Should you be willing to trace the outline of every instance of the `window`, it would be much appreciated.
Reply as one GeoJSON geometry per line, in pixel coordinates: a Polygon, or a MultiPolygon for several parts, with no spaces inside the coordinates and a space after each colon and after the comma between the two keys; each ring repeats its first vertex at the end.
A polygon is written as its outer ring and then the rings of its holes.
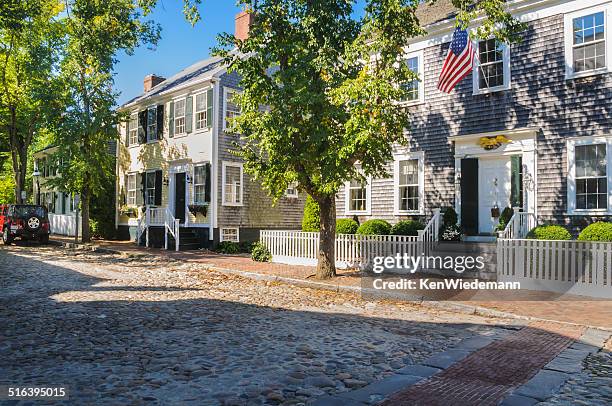
{"type": "Polygon", "coordinates": [[[129,117],[131,118],[130,119],[128,125],[128,146],[137,145],[138,143],[138,114],[134,114],[129,117]]]}
{"type": "Polygon", "coordinates": [[[419,214],[423,212],[424,168],[424,154],[421,152],[406,154],[396,155],[394,162],[394,194],[395,198],[394,211],[394,215],[411,214],[419,214]]]}
{"type": "Polygon", "coordinates": [[[371,180],[369,177],[366,179],[354,179],[345,183],[345,197],[346,201],[345,206],[345,214],[359,214],[370,215],[371,199],[370,200],[371,191],[371,180]]]}
{"type": "Polygon", "coordinates": [[[493,38],[477,42],[477,48],[478,59],[476,63],[477,67],[473,76],[474,93],[479,94],[477,93],[507,89],[510,87],[509,49],[507,45],[493,38]]]}
{"type": "Polygon", "coordinates": [[[297,182],[291,182],[288,186],[285,193],[285,196],[289,198],[298,198],[297,182]]]}
{"type": "Polygon", "coordinates": [[[145,195],[144,193],[145,201],[145,205],[155,205],[155,184],[156,172],[146,172],[145,177],[145,195]]]}
{"type": "Polygon", "coordinates": [[[234,206],[242,206],[242,196],[243,192],[242,187],[242,179],[243,171],[242,164],[236,163],[223,162],[222,171],[223,187],[222,192],[223,196],[222,197],[223,205],[234,206]]]}
{"type": "Polygon", "coordinates": [[[199,165],[194,167],[194,204],[204,204],[206,201],[206,165],[199,165]]]}
{"type": "Polygon", "coordinates": [[[226,241],[239,242],[239,229],[237,228],[222,228],[221,231],[220,236],[220,240],[221,242],[226,241]]]}
{"type": "Polygon", "coordinates": [[[225,101],[224,106],[225,104],[224,123],[224,129],[229,129],[232,125],[232,120],[236,117],[240,115],[240,110],[239,106],[235,102],[234,98],[238,91],[226,88],[225,89],[225,101]]]}
{"type": "Polygon", "coordinates": [[[132,206],[136,205],[137,187],[136,173],[132,173],[132,174],[128,174],[126,180],[127,200],[127,204],[132,206]]]}
{"type": "Polygon", "coordinates": [[[175,102],[174,105],[175,110],[174,113],[174,134],[179,135],[184,134],[186,129],[185,126],[186,99],[182,99],[175,102]]]}
{"type": "Polygon", "coordinates": [[[157,107],[152,107],[147,110],[147,141],[152,141],[157,140],[157,107]]]}
{"type": "MultiPolygon", "coordinates": [[[[409,82],[400,85],[405,89],[407,93],[405,97],[401,102],[409,104],[412,104],[424,101],[424,85],[422,80],[415,79],[409,82]]],[[[408,68],[420,77],[423,72],[423,59],[422,52],[414,54],[410,54],[404,61],[408,68]]]]}
{"type": "Polygon", "coordinates": [[[212,128],[212,121],[213,115],[212,111],[213,105],[213,90],[209,89],[204,93],[198,94],[195,101],[196,105],[196,130],[207,129],[212,128]]]}
{"type": "Polygon", "coordinates": [[[605,5],[566,15],[564,20],[565,36],[566,78],[570,78],[590,75],[609,71],[609,64],[606,59],[606,54],[610,54],[610,33],[606,26],[607,13],[609,13],[610,5],[605,5]]]}
{"type": "Polygon", "coordinates": [[[612,203],[610,191],[612,187],[612,177],[609,170],[612,164],[612,158],[609,154],[612,150],[612,138],[598,137],[583,137],[568,140],[568,213],[589,213],[587,212],[599,213],[603,212],[608,213],[612,203]]]}

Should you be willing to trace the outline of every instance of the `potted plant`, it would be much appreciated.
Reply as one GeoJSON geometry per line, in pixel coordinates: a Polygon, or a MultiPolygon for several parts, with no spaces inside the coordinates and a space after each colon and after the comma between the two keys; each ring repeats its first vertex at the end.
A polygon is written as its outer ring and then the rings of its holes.
{"type": "Polygon", "coordinates": [[[128,206],[127,205],[123,205],[120,209],[119,211],[121,215],[124,215],[128,217],[133,218],[137,217],[137,208],[128,206]]]}
{"type": "Polygon", "coordinates": [[[207,216],[208,206],[208,204],[189,204],[188,207],[189,211],[194,215],[200,214],[205,217],[207,216]]]}

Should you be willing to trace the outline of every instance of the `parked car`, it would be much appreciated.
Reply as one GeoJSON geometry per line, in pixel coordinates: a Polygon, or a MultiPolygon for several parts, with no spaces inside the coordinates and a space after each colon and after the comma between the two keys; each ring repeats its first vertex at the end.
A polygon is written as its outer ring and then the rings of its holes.
{"type": "Polygon", "coordinates": [[[2,230],[2,237],[4,244],[11,244],[16,237],[22,240],[36,240],[43,244],[49,243],[50,227],[47,209],[39,205],[25,205],[11,204],[3,206],[0,212],[0,226],[2,230]]]}

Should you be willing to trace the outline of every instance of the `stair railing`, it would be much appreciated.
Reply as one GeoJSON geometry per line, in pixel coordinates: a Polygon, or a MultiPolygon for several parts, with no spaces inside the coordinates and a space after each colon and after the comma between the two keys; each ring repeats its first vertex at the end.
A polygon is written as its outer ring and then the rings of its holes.
{"type": "Polygon", "coordinates": [[[505,239],[518,239],[525,238],[529,231],[537,225],[537,218],[534,213],[524,212],[519,212],[520,208],[515,207],[513,215],[506,226],[504,230],[498,233],[498,238],[505,239]]]}
{"type": "Polygon", "coordinates": [[[168,231],[172,235],[175,241],[175,251],[179,251],[180,241],[180,220],[175,218],[171,212],[167,207],[166,209],[164,227],[165,249],[168,250],[168,231]]]}
{"type": "Polygon", "coordinates": [[[146,233],[146,246],[148,246],[148,207],[143,213],[142,211],[142,216],[139,218],[137,222],[136,239],[137,244],[140,245],[140,241],[143,234],[146,233]]]}
{"type": "Polygon", "coordinates": [[[423,253],[427,255],[434,244],[438,242],[439,238],[439,232],[441,217],[441,208],[437,208],[433,210],[433,215],[423,230],[418,230],[418,238],[419,242],[423,244],[423,253]]]}

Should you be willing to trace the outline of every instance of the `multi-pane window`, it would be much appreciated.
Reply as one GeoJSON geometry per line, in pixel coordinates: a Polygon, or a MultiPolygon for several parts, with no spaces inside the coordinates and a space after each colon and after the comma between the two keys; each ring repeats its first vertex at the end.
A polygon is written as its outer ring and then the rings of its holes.
{"type": "Polygon", "coordinates": [[[607,167],[606,144],[600,143],[601,144],[579,145],[575,146],[575,171],[576,193],[576,209],[607,209],[607,198],[608,194],[607,185],[607,167]]]}
{"type": "Polygon", "coordinates": [[[229,205],[238,205],[242,204],[242,169],[240,165],[224,164],[223,171],[223,203],[229,205]]]}
{"type": "Polygon", "coordinates": [[[479,77],[478,88],[483,89],[492,88],[504,85],[504,44],[494,39],[487,39],[489,40],[480,41],[478,45],[479,66],[478,79],[479,77]]]}
{"type": "Polygon", "coordinates": [[[129,174],[128,173],[126,182],[127,198],[127,204],[130,205],[136,205],[137,182],[135,173],[131,174],[129,174]]]}
{"type": "MultiPolygon", "coordinates": [[[[420,81],[416,79],[412,80],[412,81],[402,84],[403,89],[406,90],[405,97],[402,101],[406,102],[410,101],[419,100],[419,85],[420,81]]],[[[418,75],[419,73],[419,62],[418,57],[412,57],[405,60],[407,67],[413,72],[418,75]]]]}
{"type": "Polygon", "coordinates": [[[138,144],[138,117],[137,113],[130,116],[129,124],[128,145],[129,146],[138,144]]]}
{"type": "Polygon", "coordinates": [[[147,110],[147,141],[152,141],[157,139],[157,107],[152,107],[147,110]]]}
{"type": "Polygon", "coordinates": [[[206,173],[206,166],[204,165],[194,166],[194,204],[205,204],[205,195],[206,173]]]}
{"type": "Polygon", "coordinates": [[[418,159],[399,160],[399,180],[398,184],[399,190],[399,210],[404,211],[419,211],[419,163],[418,159]]]}
{"type": "Polygon", "coordinates": [[[291,182],[288,186],[286,190],[285,195],[287,197],[293,198],[297,198],[298,197],[297,182],[291,182]]]}
{"type": "Polygon", "coordinates": [[[606,46],[605,42],[604,11],[592,14],[575,18],[572,20],[573,40],[572,45],[573,71],[576,73],[604,68],[606,66],[605,59],[605,50],[606,46]]]}
{"type": "Polygon", "coordinates": [[[367,211],[367,183],[361,180],[351,180],[348,185],[349,189],[349,211],[367,211]]]}
{"type": "Polygon", "coordinates": [[[212,127],[212,102],[213,92],[211,88],[205,92],[197,95],[196,95],[195,99],[196,123],[196,130],[206,129],[212,127]]]}
{"type": "Polygon", "coordinates": [[[174,135],[180,135],[185,133],[185,121],[186,103],[186,99],[182,99],[174,102],[174,135]]]}
{"type": "Polygon", "coordinates": [[[220,241],[226,241],[239,242],[239,233],[238,228],[222,228],[221,230],[220,241]]]}
{"type": "Polygon", "coordinates": [[[236,117],[240,115],[240,109],[238,105],[235,100],[237,93],[235,90],[231,90],[227,89],[226,91],[225,110],[225,128],[228,129],[232,127],[232,120],[236,117]]]}
{"type": "Polygon", "coordinates": [[[155,172],[147,172],[145,176],[145,205],[155,205],[155,179],[156,175],[155,172]]]}

